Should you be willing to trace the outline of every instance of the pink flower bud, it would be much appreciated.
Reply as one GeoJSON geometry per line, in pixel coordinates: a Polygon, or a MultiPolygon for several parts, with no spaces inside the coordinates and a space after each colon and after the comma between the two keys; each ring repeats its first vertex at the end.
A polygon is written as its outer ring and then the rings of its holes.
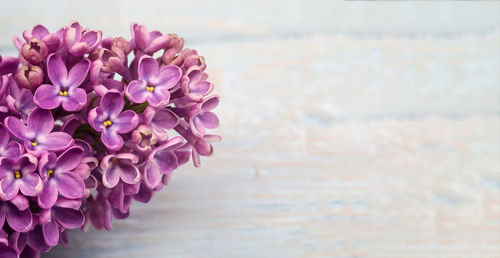
{"type": "Polygon", "coordinates": [[[22,55],[26,61],[27,61],[31,64],[36,65],[42,62],[45,57],[46,57],[48,53],[48,49],[46,44],[42,41],[36,38],[31,38],[30,41],[22,46],[22,55]]]}
{"type": "Polygon", "coordinates": [[[23,66],[21,67],[16,75],[16,78],[19,84],[23,87],[29,89],[35,89],[42,84],[44,78],[43,71],[40,67],[35,65],[31,67],[27,66],[23,66]]]}

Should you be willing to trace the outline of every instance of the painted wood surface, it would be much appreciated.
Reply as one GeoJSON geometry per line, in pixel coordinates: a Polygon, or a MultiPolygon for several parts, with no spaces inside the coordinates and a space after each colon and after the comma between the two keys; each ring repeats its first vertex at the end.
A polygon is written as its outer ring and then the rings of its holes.
{"type": "Polygon", "coordinates": [[[134,203],[128,220],[114,220],[114,231],[70,232],[71,247],[59,247],[43,257],[380,257],[500,257],[500,2],[403,2],[255,1],[252,5],[239,1],[31,1],[21,7],[13,2],[1,7],[0,49],[11,54],[10,36],[41,22],[53,29],[77,19],[85,26],[102,29],[105,35],[129,34],[128,25],[134,20],[165,32],[175,32],[185,37],[187,46],[198,49],[206,58],[211,79],[222,99],[217,111],[221,119],[221,128],[215,131],[223,136],[223,142],[215,145],[214,157],[202,160],[202,169],[185,166],[176,172],[169,186],[147,205],[134,203]]]}

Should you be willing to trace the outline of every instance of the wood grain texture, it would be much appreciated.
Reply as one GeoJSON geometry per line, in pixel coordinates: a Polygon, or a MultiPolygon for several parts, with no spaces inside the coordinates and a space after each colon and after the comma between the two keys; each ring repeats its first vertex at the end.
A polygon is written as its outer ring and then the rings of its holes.
{"type": "MultiPolygon", "coordinates": [[[[251,7],[239,1],[190,2],[136,1],[88,1],[82,2],[50,1],[58,7],[48,7],[35,0],[15,23],[9,21],[19,13],[15,4],[9,4],[0,11],[2,35],[18,33],[40,21],[54,28],[76,18],[89,27],[99,27],[108,35],[128,34],[128,24],[135,20],[164,31],[175,31],[187,39],[186,45],[197,49],[206,57],[211,78],[222,101],[216,111],[220,116],[223,142],[215,145],[215,156],[202,160],[202,169],[194,169],[190,164],[176,171],[169,186],[155,196],[149,205],[133,203],[130,219],[113,222],[114,231],[70,232],[71,247],[59,247],[43,257],[416,257],[500,257],[500,48],[500,2],[385,3],[309,1],[256,1],[251,7]],[[92,9],[98,2],[104,9],[92,9]]],[[[1,38],[0,45],[12,52],[7,39],[1,38]]]]}

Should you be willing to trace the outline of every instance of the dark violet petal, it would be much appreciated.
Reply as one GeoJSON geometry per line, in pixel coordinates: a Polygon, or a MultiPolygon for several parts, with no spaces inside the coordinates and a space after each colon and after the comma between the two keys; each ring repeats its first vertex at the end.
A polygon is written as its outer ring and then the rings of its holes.
{"type": "Polygon", "coordinates": [[[30,138],[34,136],[28,132],[28,130],[25,124],[17,118],[11,116],[6,118],[5,118],[4,122],[6,127],[12,135],[21,140],[25,140],[30,138]]]}
{"type": "Polygon", "coordinates": [[[43,145],[47,150],[52,151],[60,151],[65,149],[70,146],[73,142],[73,140],[71,136],[66,133],[62,132],[53,132],[42,138],[39,138],[40,145],[43,145]]]}
{"type": "Polygon", "coordinates": [[[72,172],[68,172],[66,173],[61,173],[56,176],[57,186],[59,193],[66,198],[75,199],[83,197],[85,189],[85,186],[82,178],[76,174],[72,172]]]}
{"type": "Polygon", "coordinates": [[[48,251],[52,248],[46,244],[45,241],[42,230],[42,228],[41,224],[37,224],[34,228],[33,230],[28,233],[28,245],[35,250],[39,252],[46,252],[48,251]]]}
{"type": "Polygon", "coordinates": [[[117,115],[121,112],[124,106],[124,100],[122,95],[118,92],[113,91],[109,91],[102,97],[101,102],[101,108],[103,112],[109,114],[110,116],[117,115]]]}
{"type": "Polygon", "coordinates": [[[52,115],[50,111],[49,110],[37,108],[38,109],[33,110],[28,117],[28,130],[35,135],[39,136],[43,136],[48,135],[51,131],[54,125],[54,120],[52,115]]]}
{"type": "Polygon", "coordinates": [[[116,132],[112,130],[104,130],[101,135],[101,139],[103,143],[106,147],[107,148],[111,150],[119,150],[123,145],[123,140],[121,136],[116,132]]]}
{"type": "Polygon", "coordinates": [[[67,229],[73,229],[78,228],[82,226],[85,220],[85,218],[82,211],[80,210],[76,210],[72,209],[62,208],[55,206],[53,209],[53,218],[58,224],[67,229]]]}
{"type": "Polygon", "coordinates": [[[60,56],[55,54],[52,54],[47,57],[47,71],[50,81],[55,85],[59,86],[63,86],[67,78],[67,69],[63,61],[60,56]]]}
{"type": "Polygon", "coordinates": [[[14,206],[13,205],[9,205],[7,210],[6,213],[6,219],[10,227],[15,230],[19,232],[26,232],[30,229],[31,229],[33,221],[32,215],[30,209],[27,209],[22,211],[18,209],[14,206]]]}
{"type": "Polygon", "coordinates": [[[58,194],[55,180],[48,180],[44,185],[42,191],[38,196],[38,202],[39,206],[45,209],[51,208],[55,203],[56,203],[58,194]]]}
{"type": "Polygon", "coordinates": [[[147,95],[148,97],[149,92],[145,89],[147,84],[144,82],[136,80],[135,80],[131,82],[130,82],[125,92],[127,97],[133,102],[136,103],[144,103],[146,100],[147,95]]]}
{"type": "Polygon", "coordinates": [[[72,88],[74,87],[78,87],[83,82],[87,75],[90,67],[91,62],[87,59],[83,59],[83,60],[74,65],[70,71],[69,71],[67,79],[65,82],[64,86],[72,88]]]}
{"type": "Polygon", "coordinates": [[[11,74],[9,73],[15,74],[18,68],[19,64],[19,59],[15,57],[8,57],[4,56],[1,61],[0,64],[0,75],[2,75],[11,74]]]}
{"type": "Polygon", "coordinates": [[[55,165],[57,173],[58,172],[66,172],[70,171],[74,169],[79,165],[81,160],[83,157],[83,149],[78,146],[74,146],[68,149],[58,157],[55,165]]]}
{"type": "Polygon", "coordinates": [[[180,68],[174,65],[168,65],[161,68],[155,79],[155,85],[164,87],[168,89],[169,89],[175,86],[179,81],[182,75],[182,72],[180,68]]]}
{"type": "Polygon", "coordinates": [[[139,122],[139,116],[133,111],[131,110],[127,110],[122,113],[114,120],[113,121],[114,125],[113,128],[115,128],[116,132],[121,133],[127,133],[136,128],[139,122]]]}
{"type": "Polygon", "coordinates": [[[201,110],[205,111],[209,111],[213,109],[218,106],[219,102],[219,96],[217,95],[213,95],[205,100],[201,107],[201,110]]]}
{"type": "Polygon", "coordinates": [[[147,187],[145,183],[141,183],[140,186],[140,188],[137,194],[134,195],[133,198],[138,201],[145,203],[148,203],[151,199],[153,194],[152,190],[151,190],[147,187]]]}
{"type": "Polygon", "coordinates": [[[158,72],[159,68],[158,62],[155,58],[148,56],[144,56],[140,58],[138,70],[139,79],[143,81],[149,82],[153,82],[150,80],[154,78],[158,72]]]}
{"type": "Polygon", "coordinates": [[[61,129],[61,131],[65,132],[70,135],[73,135],[77,127],[81,124],[80,120],[78,116],[74,115],[74,116],[69,117],[64,123],[61,129]]]}
{"type": "Polygon", "coordinates": [[[45,243],[50,246],[55,246],[58,244],[59,240],[59,228],[57,224],[54,222],[52,221],[42,226],[42,231],[44,238],[45,243]]]}
{"type": "Polygon", "coordinates": [[[15,250],[14,249],[3,244],[0,244],[0,253],[2,258],[17,258],[18,256],[15,250]]]}

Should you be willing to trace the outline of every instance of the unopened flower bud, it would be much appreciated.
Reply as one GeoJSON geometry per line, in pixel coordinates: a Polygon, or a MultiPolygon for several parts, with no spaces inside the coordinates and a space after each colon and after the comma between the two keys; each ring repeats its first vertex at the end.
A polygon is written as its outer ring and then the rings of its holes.
{"type": "Polygon", "coordinates": [[[43,71],[39,66],[22,66],[16,75],[16,78],[19,84],[23,87],[29,89],[35,89],[42,84],[44,78],[43,71]]]}
{"type": "Polygon", "coordinates": [[[27,61],[31,64],[36,65],[42,62],[45,57],[46,57],[48,53],[48,49],[46,44],[42,41],[36,38],[32,38],[28,43],[23,44],[22,49],[22,55],[25,59],[27,61]]]}

